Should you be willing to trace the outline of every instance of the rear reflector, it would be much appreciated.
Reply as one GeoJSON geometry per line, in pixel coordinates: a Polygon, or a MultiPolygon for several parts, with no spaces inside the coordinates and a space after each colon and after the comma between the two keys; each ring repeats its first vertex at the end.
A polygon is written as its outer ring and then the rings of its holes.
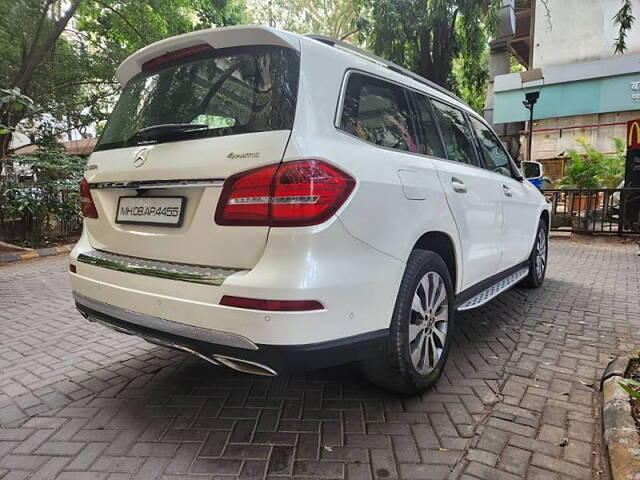
{"type": "Polygon", "coordinates": [[[308,159],[293,161],[262,167],[233,175],[226,180],[216,209],[215,220],[219,225],[247,226],[252,225],[281,227],[290,226],[306,226],[319,224],[330,218],[342,205],[354,189],[355,181],[352,177],[341,170],[321,160],[308,159]]]}
{"type": "Polygon", "coordinates": [[[176,61],[186,57],[190,57],[206,53],[214,52],[214,48],[207,44],[200,44],[193,46],[173,51],[160,56],[146,62],[142,66],[142,71],[152,70],[163,64],[176,61]]]}
{"type": "Polygon", "coordinates": [[[98,218],[98,214],[97,209],[92,197],[89,184],[86,179],[83,178],[80,184],[80,203],[82,214],[85,218],[98,218]]]}
{"type": "Polygon", "coordinates": [[[220,302],[221,305],[239,308],[269,311],[305,311],[320,310],[324,309],[323,305],[319,302],[314,300],[268,300],[239,297],[224,295],[220,302]]]}

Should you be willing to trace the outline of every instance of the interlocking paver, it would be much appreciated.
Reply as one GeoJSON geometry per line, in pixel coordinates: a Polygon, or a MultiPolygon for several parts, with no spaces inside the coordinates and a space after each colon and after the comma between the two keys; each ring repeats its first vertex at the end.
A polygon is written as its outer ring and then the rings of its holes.
{"type": "Polygon", "coordinates": [[[542,290],[513,290],[478,310],[459,315],[450,361],[437,388],[421,396],[404,397],[384,392],[367,383],[353,364],[311,373],[269,378],[244,376],[87,322],[75,312],[66,275],[66,258],[54,257],[0,267],[0,478],[117,479],[263,478],[380,479],[474,478],[509,479],[606,478],[600,442],[597,381],[610,356],[636,349],[640,342],[639,263],[634,246],[615,244],[578,244],[567,241],[553,241],[547,280],[542,290]]]}

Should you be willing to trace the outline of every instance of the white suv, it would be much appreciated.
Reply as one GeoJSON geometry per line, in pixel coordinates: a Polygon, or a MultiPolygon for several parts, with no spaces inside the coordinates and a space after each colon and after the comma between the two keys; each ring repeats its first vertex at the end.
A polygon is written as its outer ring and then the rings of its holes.
{"type": "Polygon", "coordinates": [[[167,39],[144,48],[123,62],[116,74],[124,89],[89,163],[80,189],[85,229],[71,256],[70,275],[77,307],[85,317],[152,342],[190,352],[212,363],[264,376],[317,368],[358,360],[374,383],[402,392],[421,392],[437,381],[449,352],[456,311],[476,308],[518,282],[536,288],[545,276],[549,214],[545,199],[520,173],[486,122],[453,94],[391,63],[343,43],[319,36],[303,36],[256,25],[200,31],[167,39]]]}

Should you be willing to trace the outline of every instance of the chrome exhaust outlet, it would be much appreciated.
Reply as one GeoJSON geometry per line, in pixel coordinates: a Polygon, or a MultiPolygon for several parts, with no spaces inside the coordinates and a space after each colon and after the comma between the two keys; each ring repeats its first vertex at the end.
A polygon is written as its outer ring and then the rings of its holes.
{"type": "Polygon", "coordinates": [[[92,315],[86,315],[87,319],[92,322],[98,323],[108,328],[124,334],[136,336],[150,343],[164,347],[173,349],[188,353],[204,360],[211,364],[218,366],[225,366],[233,370],[244,373],[265,376],[276,376],[278,372],[267,366],[256,362],[220,355],[206,355],[186,346],[168,341],[115,325],[96,317],[92,315]]]}
{"type": "Polygon", "coordinates": [[[115,331],[129,335],[136,336],[152,344],[180,351],[191,354],[208,362],[214,365],[218,366],[222,365],[212,358],[202,354],[188,347],[168,341],[160,339],[121,327],[102,320],[91,315],[86,315],[88,320],[102,325],[115,331]]]}
{"type": "Polygon", "coordinates": [[[213,355],[214,360],[227,367],[240,372],[245,373],[264,376],[276,376],[278,372],[267,366],[256,362],[220,355],[213,355]]]}

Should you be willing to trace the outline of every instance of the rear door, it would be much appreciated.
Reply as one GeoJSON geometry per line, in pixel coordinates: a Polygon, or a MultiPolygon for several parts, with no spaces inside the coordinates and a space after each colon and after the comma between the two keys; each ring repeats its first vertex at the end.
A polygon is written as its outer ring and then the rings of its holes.
{"type": "Polygon", "coordinates": [[[268,233],[267,226],[243,227],[222,226],[215,224],[214,215],[224,179],[235,173],[281,161],[292,129],[297,96],[299,69],[299,54],[294,49],[278,46],[248,46],[216,49],[203,45],[165,55],[144,64],[141,72],[127,83],[90,161],[86,175],[99,215],[97,219],[85,218],[85,227],[93,248],[131,256],[193,264],[243,268],[250,268],[258,261],[264,249],[268,233]],[[140,129],[150,128],[150,133],[140,135],[140,129]],[[167,213],[179,219],[162,217],[167,213]]]}
{"type": "Polygon", "coordinates": [[[471,117],[470,122],[475,133],[483,158],[485,167],[498,182],[501,190],[503,215],[502,242],[502,255],[500,270],[505,270],[526,260],[531,252],[539,218],[540,195],[530,183],[516,179],[516,170],[514,165],[499,139],[485,124],[478,119],[471,117]]]}
{"type": "Polygon", "coordinates": [[[457,227],[462,248],[463,281],[462,290],[467,288],[491,276],[499,271],[501,251],[502,215],[501,194],[498,183],[491,173],[479,167],[479,163],[473,141],[473,136],[465,116],[461,110],[437,100],[432,100],[433,107],[442,135],[448,160],[436,162],[438,173],[457,227]]]}

